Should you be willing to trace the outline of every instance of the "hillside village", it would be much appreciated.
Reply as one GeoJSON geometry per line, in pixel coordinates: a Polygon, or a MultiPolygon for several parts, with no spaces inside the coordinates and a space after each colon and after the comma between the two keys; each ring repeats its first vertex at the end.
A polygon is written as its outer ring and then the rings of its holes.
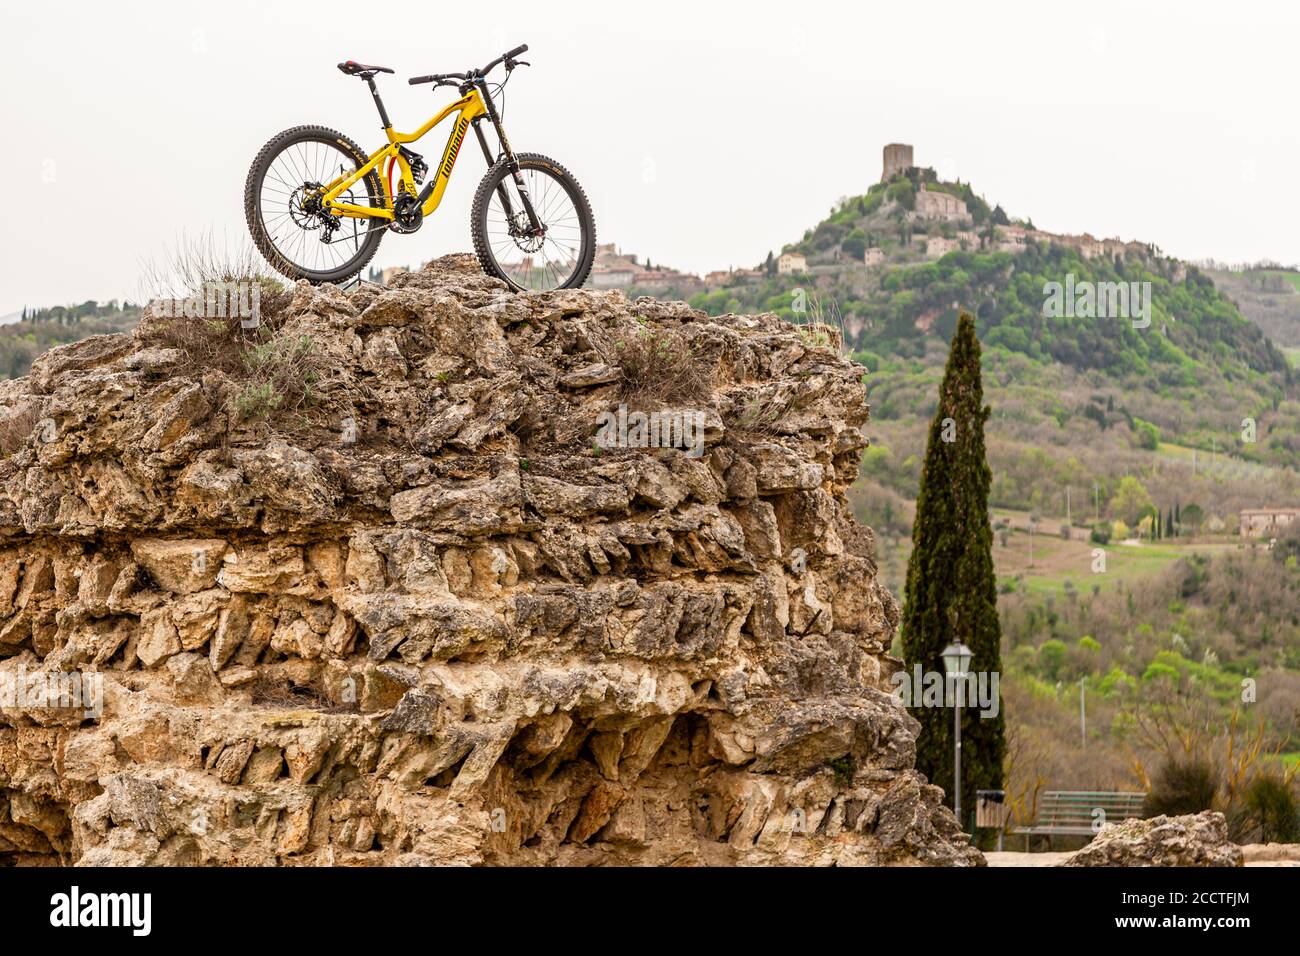
{"type": "MultiPolygon", "coordinates": [[[[969,184],[939,182],[933,170],[915,166],[913,145],[891,144],[884,147],[881,186],[890,187],[881,192],[880,212],[899,204],[904,210],[895,223],[875,231],[851,230],[828,246],[810,247],[811,236],[786,248],[755,268],[736,268],[712,271],[702,277],[661,264],[653,265],[611,243],[598,246],[590,282],[594,288],[634,289],[651,295],[667,291],[686,296],[712,289],[757,282],[769,276],[840,272],[857,268],[876,271],[886,266],[938,259],[951,252],[979,250],[1022,253],[1031,242],[1067,246],[1086,258],[1161,255],[1159,248],[1149,243],[1081,234],[1055,233],[1034,227],[1031,221],[1014,220],[970,194],[969,184]]],[[[843,200],[834,213],[847,211],[843,200]]],[[[860,210],[869,214],[878,209],[860,210]]]]}

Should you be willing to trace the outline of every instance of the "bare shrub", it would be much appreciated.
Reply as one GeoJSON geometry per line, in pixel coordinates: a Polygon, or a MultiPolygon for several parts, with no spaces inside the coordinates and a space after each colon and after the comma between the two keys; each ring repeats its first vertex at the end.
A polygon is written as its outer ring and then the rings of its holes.
{"type": "Polygon", "coordinates": [[[257,322],[248,327],[238,314],[218,316],[153,315],[143,330],[144,338],[152,344],[179,349],[192,369],[212,368],[234,374],[245,368],[245,353],[267,341],[281,324],[281,313],[292,297],[291,291],[268,273],[260,257],[251,246],[240,246],[233,252],[221,247],[208,234],[194,240],[181,239],[171,250],[163,264],[146,263],[143,283],[152,300],[205,299],[212,287],[239,284],[256,285],[260,299],[260,312],[257,322]]]}
{"type": "Polygon", "coordinates": [[[614,342],[608,360],[621,370],[621,397],[630,403],[670,403],[701,399],[709,394],[711,386],[711,365],[677,329],[642,327],[614,342]]]}
{"type": "Polygon", "coordinates": [[[755,393],[735,410],[727,425],[736,432],[750,439],[759,440],[770,438],[777,434],[776,426],[789,407],[781,398],[777,392],[769,390],[755,393]]]}
{"type": "Polygon", "coordinates": [[[1219,788],[1219,773],[1209,759],[1194,757],[1167,760],[1152,778],[1144,809],[1148,816],[1194,814],[1214,807],[1219,788]]]}
{"type": "Polygon", "coordinates": [[[1300,843],[1300,805],[1288,776],[1264,771],[1255,777],[1245,789],[1238,803],[1228,814],[1229,825],[1233,838],[1239,842],[1272,843],[1300,843]]]}
{"type": "Polygon", "coordinates": [[[329,697],[317,683],[303,684],[295,684],[285,677],[276,677],[268,674],[264,674],[253,683],[251,691],[251,702],[256,706],[265,706],[277,708],[308,709],[327,709],[330,705],[329,697]]]}

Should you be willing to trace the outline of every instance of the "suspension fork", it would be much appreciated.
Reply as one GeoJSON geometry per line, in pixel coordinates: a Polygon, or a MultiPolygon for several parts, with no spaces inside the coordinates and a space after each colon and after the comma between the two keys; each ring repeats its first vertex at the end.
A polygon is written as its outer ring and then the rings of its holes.
{"type": "MultiPolygon", "coordinates": [[[[508,141],[494,103],[488,91],[486,81],[481,79],[477,82],[485,105],[488,118],[492,123],[498,138],[502,153],[513,178],[534,235],[542,234],[544,228],[534,208],[531,197],[524,182],[520,165],[508,141]]],[[[492,154],[480,125],[481,117],[474,121],[474,129],[490,168],[496,161],[492,154]]],[[[503,183],[497,185],[497,192],[507,217],[514,217],[513,205],[510,201],[503,183]]]]}

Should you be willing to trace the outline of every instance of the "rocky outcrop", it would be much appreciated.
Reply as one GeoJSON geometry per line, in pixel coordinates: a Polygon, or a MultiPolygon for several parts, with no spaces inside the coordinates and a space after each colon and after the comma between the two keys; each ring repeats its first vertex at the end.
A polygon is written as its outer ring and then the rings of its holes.
{"type": "Polygon", "coordinates": [[[1179,816],[1161,816],[1145,819],[1132,819],[1106,824],[1088,845],[1070,856],[1062,865],[1132,867],[1169,866],[1238,867],[1243,865],[1243,850],[1230,840],[1224,815],[1214,811],[1206,811],[1198,814],[1179,816]]]}
{"type": "Polygon", "coordinates": [[[888,692],[897,604],[877,580],[870,531],[854,523],[842,493],[856,475],[867,413],[860,369],[773,316],[710,318],[683,305],[586,290],[509,296],[466,257],[446,257],[384,289],[298,286],[251,369],[286,342],[310,347],[302,404],[267,417],[243,414],[253,400],[277,409],[274,378],[251,384],[217,354],[205,365],[149,313],[133,335],[100,336],[46,353],[27,378],[0,385],[0,422],[29,417],[33,430],[0,464],[0,680],[67,694],[0,699],[0,859],[71,864],[982,864],[932,787],[913,768],[917,724],[888,692]],[[595,441],[603,413],[629,418],[649,394],[668,419],[698,424],[697,442],[595,441]],[[103,690],[99,703],[75,697],[60,675],[103,690]]]}

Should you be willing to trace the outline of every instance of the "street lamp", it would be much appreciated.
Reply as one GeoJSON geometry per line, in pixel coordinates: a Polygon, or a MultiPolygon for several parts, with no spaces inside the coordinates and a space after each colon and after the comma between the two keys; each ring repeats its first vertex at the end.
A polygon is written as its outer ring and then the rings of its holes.
{"type": "Polygon", "coordinates": [[[973,652],[959,640],[950,644],[943,650],[942,655],[946,674],[953,679],[955,686],[954,729],[954,813],[958,823],[961,827],[961,713],[963,704],[962,693],[973,652]]]}

